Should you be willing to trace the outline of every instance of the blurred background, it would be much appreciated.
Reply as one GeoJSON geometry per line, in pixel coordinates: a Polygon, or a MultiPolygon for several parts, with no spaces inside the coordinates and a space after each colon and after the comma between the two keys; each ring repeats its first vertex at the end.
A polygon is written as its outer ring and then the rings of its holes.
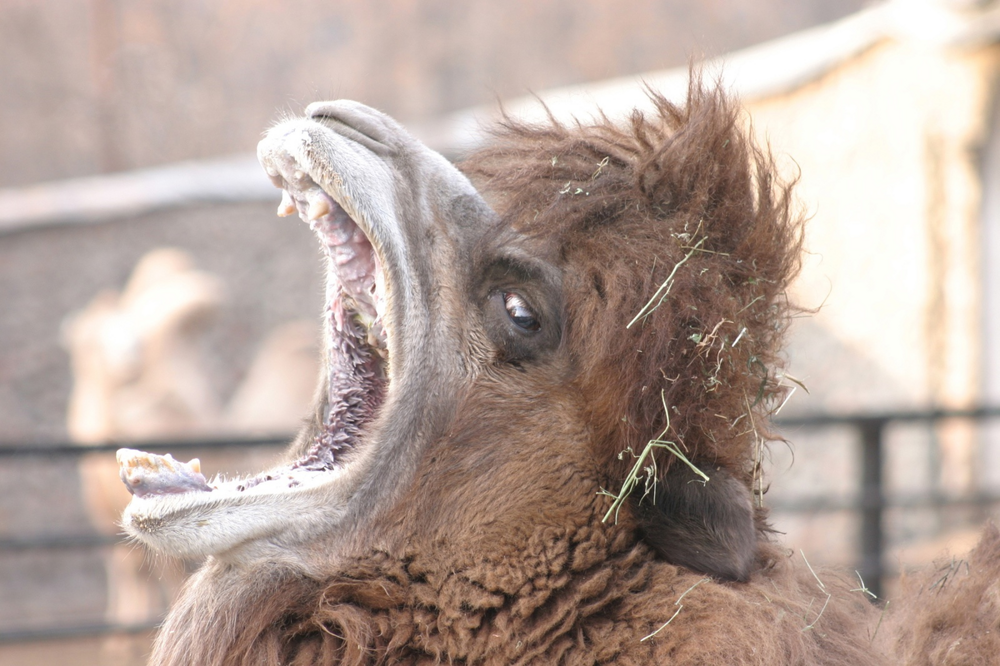
{"type": "Polygon", "coordinates": [[[777,417],[790,445],[772,444],[769,462],[774,525],[811,563],[857,568],[871,589],[891,595],[893,575],[948,552],[960,558],[1000,503],[1000,318],[1000,208],[999,3],[987,0],[900,0],[884,5],[851,0],[683,0],[485,2],[381,1],[10,0],[0,7],[0,664],[142,664],[152,628],[186,573],[179,565],[157,562],[119,542],[114,521],[126,501],[107,442],[161,443],[178,457],[199,456],[207,473],[258,469],[272,459],[307,410],[316,376],[322,265],[306,226],[274,217],[278,196],[252,157],[262,130],[313,100],[350,97],[387,111],[451,158],[474,145],[501,100],[519,115],[538,114],[535,92],[559,114],[588,115],[598,105],[613,116],[642,103],[641,80],[673,96],[683,89],[688,61],[723,57],[722,78],[745,102],[748,126],[770,145],[787,177],[800,177],[798,197],[810,219],[803,273],[789,297],[808,310],[792,327],[788,384],[799,387],[777,417]]]}

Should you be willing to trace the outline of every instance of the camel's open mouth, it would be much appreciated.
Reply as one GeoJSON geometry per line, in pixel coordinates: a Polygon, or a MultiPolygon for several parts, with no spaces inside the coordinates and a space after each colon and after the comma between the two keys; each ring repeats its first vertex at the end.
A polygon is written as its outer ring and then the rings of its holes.
{"type": "Polygon", "coordinates": [[[205,480],[197,460],[185,463],[163,456],[127,449],[118,452],[122,480],[135,496],[144,498],[193,492],[252,493],[307,486],[344,466],[384,399],[388,381],[388,344],[383,316],[386,309],[386,282],[382,261],[370,236],[354,218],[290,158],[267,160],[264,165],[273,183],[283,191],[277,215],[284,217],[298,212],[316,234],[328,262],[325,311],[327,379],[321,426],[302,457],[291,463],[239,481],[205,480]]]}
{"type": "Polygon", "coordinates": [[[332,197],[300,172],[295,172],[292,181],[281,175],[271,175],[272,179],[283,192],[278,214],[284,216],[298,212],[317,235],[328,262],[326,307],[327,343],[327,392],[321,432],[305,456],[293,464],[293,469],[324,470],[337,466],[355,445],[363,429],[383,401],[386,387],[388,352],[384,319],[386,300],[386,283],[381,260],[367,233],[332,197]]]}

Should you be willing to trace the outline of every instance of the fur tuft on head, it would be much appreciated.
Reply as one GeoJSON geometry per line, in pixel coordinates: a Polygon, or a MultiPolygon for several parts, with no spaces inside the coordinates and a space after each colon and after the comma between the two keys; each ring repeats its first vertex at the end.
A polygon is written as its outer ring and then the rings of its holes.
{"type": "MultiPolygon", "coordinates": [[[[567,286],[567,307],[588,310],[568,313],[567,319],[587,328],[567,335],[577,364],[581,393],[588,397],[593,425],[609,462],[629,447],[635,454],[662,432],[692,459],[727,469],[749,486],[757,471],[757,438],[768,437],[766,419],[788,390],[780,382],[780,351],[791,310],[785,294],[799,267],[803,221],[790,196],[791,184],[780,182],[770,152],[756,145],[745,130],[738,106],[717,87],[706,87],[698,76],[692,76],[687,103],[682,107],[649,90],[653,112],[635,111],[624,126],[603,118],[597,124],[562,124],[553,118],[544,126],[527,126],[507,117],[492,146],[464,164],[510,226],[537,240],[559,245],[551,249],[570,268],[576,283],[567,286]]],[[[629,456],[621,463],[609,463],[613,478],[621,479],[629,456]]],[[[676,460],[665,453],[657,463],[662,476],[676,460]]]]}

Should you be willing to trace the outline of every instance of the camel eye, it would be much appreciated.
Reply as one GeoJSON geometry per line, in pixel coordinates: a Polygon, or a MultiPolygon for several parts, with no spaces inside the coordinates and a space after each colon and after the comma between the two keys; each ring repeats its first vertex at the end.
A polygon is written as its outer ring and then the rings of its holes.
{"type": "Polygon", "coordinates": [[[508,314],[512,322],[519,327],[527,331],[534,332],[540,330],[541,327],[534,314],[524,299],[518,294],[511,292],[505,292],[503,295],[504,304],[508,314]]]}

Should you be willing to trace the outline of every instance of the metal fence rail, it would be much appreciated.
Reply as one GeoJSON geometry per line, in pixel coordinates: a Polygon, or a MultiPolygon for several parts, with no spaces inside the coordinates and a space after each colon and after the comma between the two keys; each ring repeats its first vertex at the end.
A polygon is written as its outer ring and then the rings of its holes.
{"type": "MultiPolygon", "coordinates": [[[[189,451],[206,451],[275,447],[285,447],[292,439],[292,435],[272,435],[260,437],[175,440],[144,440],[140,442],[111,442],[89,445],[67,442],[45,442],[0,444],[0,466],[19,459],[73,460],[84,456],[101,453],[111,455],[120,448],[135,448],[158,453],[189,451]]],[[[142,633],[155,629],[163,618],[153,618],[148,621],[131,624],[116,624],[103,621],[67,625],[63,624],[39,627],[0,627],[0,644],[6,644],[142,633]]],[[[47,533],[27,535],[0,535],[0,552],[63,551],[100,548],[106,548],[124,541],[124,537],[104,534],[95,531],[81,532],[68,533],[47,533]]]]}
{"type": "MultiPolygon", "coordinates": [[[[900,423],[914,423],[933,424],[945,420],[957,419],[977,422],[1000,417],[1000,406],[984,406],[970,409],[947,410],[943,409],[897,411],[872,414],[823,414],[781,419],[777,421],[778,427],[786,429],[796,427],[816,428],[834,426],[850,426],[856,431],[860,448],[861,472],[860,492],[857,498],[846,506],[841,502],[826,502],[819,506],[810,507],[812,511],[828,511],[846,508],[860,513],[860,555],[857,569],[873,593],[880,596],[885,572],[882,561],[885,548],[884,515],[887,508],[897,507],[973,505],[986,506],[1000,502],[1000,496],[981,493],[971,497],[953,498],[932,495],[904,498],[888,498],[885,492],[885,432],[890,425],[900,423]]],[[[800,510],[804,507],[781,507],[785,510],[800,510]]]]}
{"type": "Polygon", "coordinates": [[[11,457],[40,457],[55,456],[73,458],[93,453],[114,452],[121,448],[137,448],[151,452],[167,452],[183,450],[210,450],[226,448],[242,448],[276,446],[285,446],[291,442],[293,436],[274,436],[243,438],[190,439],[166,440],[144,440],[140,442],[112,442],[97,444],[84,444],[65,442],[47,442],[6,444],[0,444],[0,459],[11,457]]]}
{"type": "Polygon", "coordinates": [[[164,619],[158,618],[147,622],[132,624],[119,624],[101,623],[74,625],[57,625],[48,627],[13,629],[0,631],[0,644],[39,642],[55,640],[106,636],[120,634],[137,634],[157,629],[164,619]]]}
{"type": "MultiPolygon", "coordinates": [[[[958,410],[933,409],[863,414],[822,414],[783,418],[775,422],[780,430],[801,429],[813,430],[846,425],[856,432],[861,471],[860,490],[853,498],[822,496],[805,500],[768,502],[771,507],[783,512],[814,513],[841,511],[856,512],[860,517],[860,552],[856,568],[872,592],[880,596],[885,570],[882,563],[885,546],[884,518],[886,509],[960,506],[981,507],[1000,505],[1000,495],[981,492],[962,497],[947,497],[933,492],[888,497],[885,491],[885,432],[890,425],[904,423],[918,423],[931,425],[943,420],[958,419],[977,423],[1000,417],[1000,406],[958,410]]],[[[271,436],[244,439],[182,440],[144,441],[140,443],[119,442],[85,446],[71,443],[47,443],[0,445],[0,459],[43,457],[72,458],[98,452],[111,452],[123,447],[133,447],[155,452],[284,446],[292,438],[271,436]]],[[[101,623],[74,626],[58,626],[28,629],[0,629],[0,643],[35,641],[74,637],[141,632],[155,628],[157,621],[126,626],[101,623]]],[[[0,536],[0,551],[89,548],[107,547],[119,542],[121,538],[94,533],[46,534],[21,537],[14,535],[0,536]]]]}
{"type": "MultiPolygon", "coordinates": [[[[151,440],[139,442],[113,442],[85,445],[66,442],[40,442],[32,444],[0,444],[0,460],[15,458],[56,458],[71,459],[97,453],[112,453],[121,448],[136,448],[155,453],[165,453],[196,450],[203,451],[237,448],[243,449],[269,447],[285,447],[291,440],[293,436],[273,436],[241,438],[220,438],[200,440],[151,440]]],[[[0,551],[86,548],[103,547],[122,542],[124,538],[93,532],[85,532],[73,534],[59,533],[50,534],[46,533],[28,536],[0,535],[0,551]]],[[[4,633],[0,629],[0,641],[4,641],[4,633]]]]}

